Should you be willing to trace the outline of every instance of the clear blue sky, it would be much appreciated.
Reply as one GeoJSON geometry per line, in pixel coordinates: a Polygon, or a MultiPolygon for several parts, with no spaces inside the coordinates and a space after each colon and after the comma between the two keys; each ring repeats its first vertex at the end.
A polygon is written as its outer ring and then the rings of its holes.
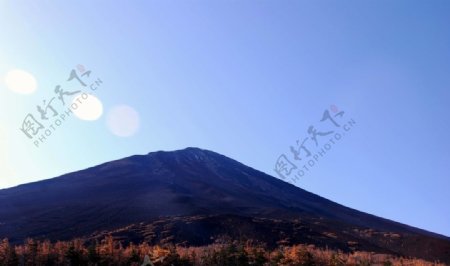
{"type": "Polygon", "coordinates": [[[52,177],[130,155],[195,146],[219,152],[272,175],[276,159],[300,138],[307,136],[306,129],[318,121],[325,109],[334,104],[358,123],[297,185],[302,188],[353,208],[450,236],[450,152],[450,106],[450,1],[155,1],[39,1],[14,1],[0,1],[0,131],[0,188],[52,177]],[[70,71],[81,63],[104,82],[94,95],[103,102],[104,113],[98,120],[90,122],[71,117],[40,148],[36,148],[19,129],[27,113],[36,112],[36,105],[53,95],[53,88],[66,80],[70,71]],[[126,138],[113,135],[107,125],[108,113],[120,103],[134,108],[139,115],[140,126],[136,134],[126,138]],[[18,94],[8,88],[3,78],[11,69],[21,69],[33,75],[37,82],[36,92],[26,95],[18,94]]]}

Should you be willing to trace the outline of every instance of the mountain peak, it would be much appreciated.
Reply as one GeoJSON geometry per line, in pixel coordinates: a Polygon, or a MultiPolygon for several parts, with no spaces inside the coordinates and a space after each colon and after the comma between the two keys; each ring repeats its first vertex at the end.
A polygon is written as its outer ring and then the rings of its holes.
{"type": "MultiPolygon", "coordinates": [[[[19,243],[29,236],[61,240],[89,236],[96,232],[105,231],[109,232],[144,222],[150,223],[165,217],[174,221],[180,217],[186,221],[174,224],[174,228],[191,228],[182,234],[171,232],[181,237],[177,241],[188,241],[199,244],[207,244],[215,238],[227,232],[222,230],[238,227],[264,240],[274,243],[287,240],[284,232],[298,231],[289,241],[296,243],[306,242],[315,245],[345,248],[348,241],[358,242],[361,248],[374,251],[384,250],[409,256],[420,253],[425,257],[441,251],[424,250],[416,240],[449,250],[450,246],[448,238],[351,209],[311,193],[215,152],[194,147],[189,147],[181,150],[152,152],[146,155],[137,155],[114,161],[52,179],[24,185],[0,191],[0,238],[7,237],[19,243]],[[393,232],[402,237],[392,239],[399,249],[390,249],[382,236],[393,232]],[[264,234],[258,232],[272,232],[272,240],[263,239],[264,234]],[[369,240],[365,238],[369,229],[377,235],[369,240]],[[190,225],[193,220],[198,221],[198,217],[207,217],[195,226],[190,225]],[[340,235],[340,240],[324,237],[331,234],[340,235]],[[281,229],[280,221],[286,224],[281,229]]],[[[160,235],[153,232],[143,232],[143,235],[160,235]]],[[[450,260],[450,256],[441,258],[450,260]]]]}
{"type": "Polygon", "coordinates": [[[174,154],[193,155],[198,155],[196,156],[203,155],[219,155],[218,153],[208,150],[199,148],[197,147],[185,147],[187,148],[176,150],[170,151],[166,151],[162,150],[154,152],[149,152],[148,155],[151,156],[157,156],[163,154],[174,154]]]}
{"type": "MultiPolygon", "coordinates": [[[[162,150],[149,152],[148,155],[156,154],[161,153],[169,153],[186,152],[193,152],[198,153],[202,152],[207,151],[207,150],[196,147],[186,147],[186,148],[175,150],[170,151],[162,150]]],[[[211,152],[210,150],[209,152],[211,152]]]]}
{"type": "Polygon", "coordinates": [[[148,157],[156,159],[167,160],[174,160],[179,163],[192,162],[203,162],[203,163],[216,161],[214,162],[227,161],[235,161],[225,156],[220,154],[209,150],[203,149],[196,147],[188,147],[183,149],[171,151],[161,151],[151,152],[147,154],[148,157]]]}

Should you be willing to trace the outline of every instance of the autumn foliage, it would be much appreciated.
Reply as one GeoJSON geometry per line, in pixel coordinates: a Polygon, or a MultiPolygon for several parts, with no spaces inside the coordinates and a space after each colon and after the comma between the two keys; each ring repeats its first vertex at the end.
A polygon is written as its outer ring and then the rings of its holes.
{"type": "Polygon", "coordinates": [[[36,241],[28,238],[23,245],[11,245],[6,238],[0,242],[0,265],[34,265],[38,266],[51,265],[141,265],[147,254],[155,266],[186,265],[226,266],[251,265],[261,266],[334,265],[426,265],[445,265],[443,264],[427,262],[423,260],[400,258],[382,254],[377,254],[366,252],[355,252],[350,254],[303,245],[289,246],[281,246],[271,251],[262,245],[248,243],[240,243],[231,241],[221,242],[207,246],[199,247],[188,247],[168,245],[160,246],[151,246],[146,243],[123,245],[121,241],[116,241],[112,237],[108,237],[103,240],[86,242],[81,240],[76,240],[64,242],[36,241]]]}

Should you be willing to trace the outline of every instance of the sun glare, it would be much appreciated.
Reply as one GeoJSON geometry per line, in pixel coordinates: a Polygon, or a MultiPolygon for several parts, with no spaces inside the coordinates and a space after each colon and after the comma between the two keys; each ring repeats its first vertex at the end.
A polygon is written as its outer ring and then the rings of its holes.
{"type": "Polygon", "coordinates": [[[75,116],[82,120],[90,121],[94,121],[99,119],[103,113],[103,104],[98,98],[91,94],[84,94],[84,93],[75,97],[72,102],[71,108],[75,116]]]}
{"type": "Polygon", "coordinates": [[[134,135],[138,131],[140,122],[139,116],[138,112],[131,107],[126,105],[120,105],[113,108],[108,114],[107,123],[108,127],[112,133],[118,136],[123,137],[128,137],[134,135]]]}
{"type": "Polygon", "coordinates": [[[9,71],[6,75],[4,80],[8,89],[14,92],[21,94],[30,94],[34,92],[37,88],[37,82],[33,75],[23,70],[18,69],[14,69],[14,70],[9,71]]]}

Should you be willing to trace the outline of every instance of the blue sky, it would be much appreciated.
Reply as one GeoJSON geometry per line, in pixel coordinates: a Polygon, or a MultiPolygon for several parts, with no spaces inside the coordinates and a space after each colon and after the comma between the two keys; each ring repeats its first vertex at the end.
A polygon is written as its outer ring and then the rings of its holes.
{"type": "Polygon", "coordinates": [[[308,135],[308,126],[318,123],[325,109],[333,105],[344,111],[346,119],[353,118],[357,124],[295,185],[353,208],[450,236],[449,176],[450,164],[450,120],[449,116],[450,82],[450,3],[445,1],[119,1],[113,4],[109,1],[32,1],[14,1],[0,1],[0,158],[0,188],[52,177],[130,155],[195,146],[216,151],[275,176],[274,166],[279,154],[289,154],[289,147],[308,135]],[[37,149],[19,129],[27,113],[38,114],[35,107],[53,96],[54,86],[65,84],[71,70],[80,64],[93,72],[91,78],[98,77],[104,82],[94,94],[103,104],[103,113],[96,121],[84,121],[73,116],[65,122],[37,149]],[[139,114],[139,128],[129,137],[115,136],[108,125],[108,119],[119,104],[128,106],[139,114]],[[31,74],[38,84],[33,94],[22,94],[12,91],[3,80],[12,69],[21,69],[31,74]]]}

